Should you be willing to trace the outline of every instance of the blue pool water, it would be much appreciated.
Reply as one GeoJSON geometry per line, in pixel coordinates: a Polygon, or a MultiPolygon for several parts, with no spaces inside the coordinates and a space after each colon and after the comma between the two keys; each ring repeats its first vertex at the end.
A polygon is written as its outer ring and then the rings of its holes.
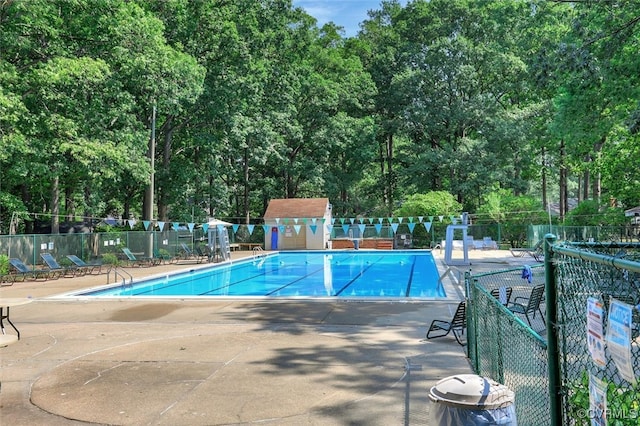
{"type": "Polygon", "coordinates": [[[442,284],[438,282],[438,271],[431,251],[413,250],[408,251],[365,251],[331,252],[319,251],[278,253],[249,259],[142,281],[129,285],[120,285],[110,288],[82,293],[83,296],[154,296],[240,296],[305,297],[428,298],[446,297],[442,284]]]}

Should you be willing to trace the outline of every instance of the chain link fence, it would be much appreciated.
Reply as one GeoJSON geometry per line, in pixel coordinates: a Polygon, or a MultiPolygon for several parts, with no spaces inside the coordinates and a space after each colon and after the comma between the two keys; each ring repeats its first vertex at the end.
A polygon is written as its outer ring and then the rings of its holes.
{"type": "Polygon", "coordinates": [[[532,266],[530,275],[525,272],[526,267],[465,277],[468,301],[468,354],[475,372],[501,382],[515,392],[517,417],[519,425],[592,425],[593,418],[598,414],[590,405],[589,377],[595,377],[606,386],[607,416],[608,425],[640,425],[640,387],[622,377],[607,348],[605,366],[597,365],[590,350],[587,335],[587,304],[590,297],[603,306],[603,330],[607,325],[607,311],[613,299],[627,303],[633,308],[630,323],[631,340],[629,358],[630,368],[637,378],[640,372],[640,243],[599,243],[589,242],[554,244],[550,238],[546,250],[545,265],[532,266]],[[545,286],[545,299],[538,309],[522,309],[533,296],[535,287],[545,286]]]}
{"type": "Polygon", "coordinates": [[[469,293],[468,352],[471,363],[476,373],[493,379],[504,384],[515,392],[516,415],[520,424],[532,424],[545,425],[550,424],[548,366],[548,357],[543,318],[544,306],[526,314],[513,314],[507,308],[515,303],[525,306],[533,288],[544,284],[544,268],[540,265],[531,267],[531,274],[523,279],[523,268],[500,271],[474,276],[468,276],[466,280],[469,293]]]}

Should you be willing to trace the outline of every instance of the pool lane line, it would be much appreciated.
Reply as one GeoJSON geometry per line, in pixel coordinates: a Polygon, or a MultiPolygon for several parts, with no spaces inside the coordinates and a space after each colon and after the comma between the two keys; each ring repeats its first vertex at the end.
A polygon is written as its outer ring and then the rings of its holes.
{"type": "Polygon", "coordinates": [[[405,293],[406,297],[410,297],[410,294],[412,282],[414,274],[415,266],[417,260],[417,256],[413,256],[413,261],[412,263],[408,281],[406,291],[405,293]]]}
{"type": "MultiPolygon", "coordinates": [[[[197,295],[200,296],[208,295],[213,292],[214,292],[253,280],[259,277],[267,275],[267,271],[268,273],[274,272],[274,268],[268,270],[270,271],[265,270],[261,273],[235,282],[200,293],[197,295]]],[[[307,275],[296,279],[285,285],[275,290],[268,291],[265,288],[266,293],[261,295],[269,296],[275,292],[280,290],[310,275],[312,275],[324,269],[324,265],[322,268],[307,275]]],[[[285,270],[289,268],[295,268],[309,263],[305,262],[304,264],[300,263],[290,263],[283,265],[279,263],[275,266],[275,271],[285,270]]],[[[325,255],[318,255],[315,257],[320,257],[325,255]]]]}
{"type": "Polygon", "coordinates": [[[380,256],[378,259],[373,261],[356,276],[339,290],[335,294],[335,296],[340,296],[341,293],[345,290],[353,283],[364,275],[365,272],[372,267],[376,263],[384,258],[384,256],[380,256]]]}

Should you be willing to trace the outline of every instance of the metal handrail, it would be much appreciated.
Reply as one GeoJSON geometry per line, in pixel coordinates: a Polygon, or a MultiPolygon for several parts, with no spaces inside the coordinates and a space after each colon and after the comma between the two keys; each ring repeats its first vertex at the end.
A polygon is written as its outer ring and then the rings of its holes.
{"type": "Polygon", "coordinates": [[[114,282],[115,282],[118,276],[122,278],[122,286],[126,285],[126,279],[128,276],[129,280],[129,284],[131,284],[133,280],[133,276],[127,272],[123,269],[116,266],[113,266],[107,273],[107,284],[111,283],[109,279],[111,271],[113,271],[114,275],[114,282]]]}

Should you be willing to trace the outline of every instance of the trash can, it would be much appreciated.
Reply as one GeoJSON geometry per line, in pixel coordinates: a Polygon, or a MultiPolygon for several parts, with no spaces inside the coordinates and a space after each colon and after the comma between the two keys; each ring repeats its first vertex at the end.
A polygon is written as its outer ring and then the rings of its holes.
{"type": "Polygon", "coordinates": [[[516,395],[505,386],[487,378],[471,374],[451,376],[443,379],[430,389],[429,397],[433,402],[430,412],[431,425],[446,426],[506,425],[511,426],[517,426],[514,400],[516,395]]]}

